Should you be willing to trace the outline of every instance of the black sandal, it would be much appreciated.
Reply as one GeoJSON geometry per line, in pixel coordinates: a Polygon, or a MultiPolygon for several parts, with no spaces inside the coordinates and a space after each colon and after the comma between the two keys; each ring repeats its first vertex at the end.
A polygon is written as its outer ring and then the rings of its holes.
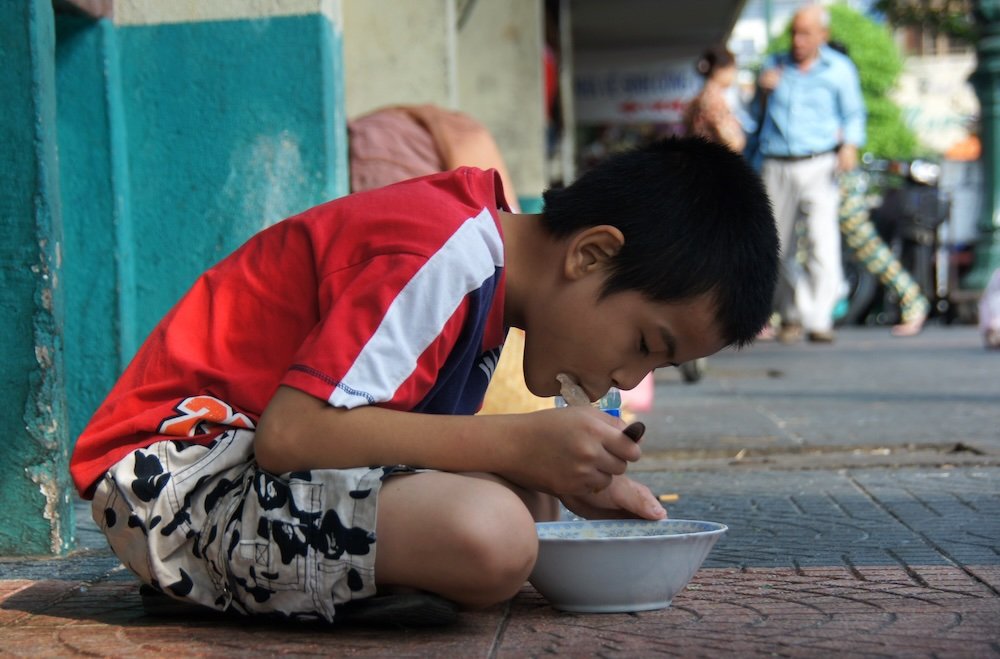
{"type": "MultiPolygon", "coordinates": [[[[349,626],[400,627],[404,628],[441,626],[453,623],[458,619],[458,608],[456,604],[442,597],[426,592],[379,595],[351,601],[335,607],[335,624],[349,626]]],[[[147,615],[159,617],[194,617],[201,618],[218,616],[246,618],[235,614],[221,611],[192,602],[175,599],[146,584],[142,584],[139,589],[143,610],[147,615]]]]}
{"type": "Polygon", "coordinates": [[[175,599],[147,584],[140,584],[139,592],[144,612],[148,615],[159,617],[197,617],[201,618],[219,616],[229,616],[233,614],[205,606],[191,601],[175,599]]]}
{"type": "Polygon", "coordinates": [[[458,608],[455,603],[437,595],[425,592],[415,592],[382,595],[356,600],[337,606],[335,624],[358,626],[403,627],[427,627],[448,625],[454,623],[458,617],[458,608]]]}

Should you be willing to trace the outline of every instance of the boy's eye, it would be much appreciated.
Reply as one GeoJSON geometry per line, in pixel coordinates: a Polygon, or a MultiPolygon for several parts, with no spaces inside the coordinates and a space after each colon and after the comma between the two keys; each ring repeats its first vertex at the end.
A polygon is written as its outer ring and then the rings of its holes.
{"type": "Polygon", "coordinates": [[[649,355],[649,349],[646,343],[644,336],[640,336],[639,351],[644,355],[649,355]]]}

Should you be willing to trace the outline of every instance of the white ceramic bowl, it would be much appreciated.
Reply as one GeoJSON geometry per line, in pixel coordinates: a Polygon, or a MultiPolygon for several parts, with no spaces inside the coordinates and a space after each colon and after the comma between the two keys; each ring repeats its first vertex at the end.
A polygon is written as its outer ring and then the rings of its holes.
{"type": "Polygon", "coordinates": [[[706,521],[670,519],[661,521],[621,520],[571,521],[538,523],[539,549],[538,560],[528,580],[554,607],[565,611],[591,613],[602,612],[629,612],[662,609],[669,606],[673,597],[683,589],[699,568],[713,546],[728,529],[725,525],[706,521]]]}

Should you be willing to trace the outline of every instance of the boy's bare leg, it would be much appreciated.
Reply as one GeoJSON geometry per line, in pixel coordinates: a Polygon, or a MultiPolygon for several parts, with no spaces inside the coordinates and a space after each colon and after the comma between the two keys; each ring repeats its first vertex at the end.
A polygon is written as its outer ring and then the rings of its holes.
{"type": "Polygon", "coordinates": [[[495,474],[487,473],[467,473],[461,475],[487,480],[498,483],[508,488],[520,497],[536,522],[556,521],[559,517],[560,511],[560,504],[558,499],[554,496],[521,487],[510,482],[495,474]]]}
{"type": "Polygon", "coordinates": [[[382,486],[378,503],[375,575],[379,587],[409,587],[432,592],[468,607],[489,606],[513,597],[521,589],[537,558],[537,536],[530,506],[552,507],[545,495],[531,495],[492,475],[426,472],[390,478],[382,486]]]}

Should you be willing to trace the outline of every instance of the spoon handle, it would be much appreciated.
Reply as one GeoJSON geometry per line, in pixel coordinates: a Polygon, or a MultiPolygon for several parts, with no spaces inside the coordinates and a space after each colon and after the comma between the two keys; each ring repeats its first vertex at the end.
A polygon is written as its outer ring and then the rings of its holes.
{"type": "Polygon", "coordinates": [[[645,425],[641,422],[636,422],[629,424],[623,431],[623,433],[635,442],[639,442],[645,431],[645,425]]]}

